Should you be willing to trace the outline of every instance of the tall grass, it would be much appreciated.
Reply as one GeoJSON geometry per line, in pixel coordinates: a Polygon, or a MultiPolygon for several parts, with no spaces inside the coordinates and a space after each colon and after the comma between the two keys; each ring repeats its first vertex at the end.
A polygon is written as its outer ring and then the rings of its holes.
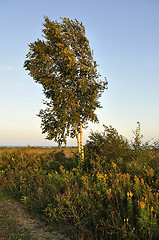
{"type": "Polygon", "coordinates": [[[72,228],[71,239],[142,239],[150,239],[157,240],[159,236],[159,151],[146,144],[142,144],[142,135],[140,135],[140,126],[138,122],[136,131],[134,133],[134,142],[130,144],[123,136],[120,136],[115,128],[104,126],[104,133],[92,132],[85,147],[85,160],[81,163],[76,156],[74,159],[68,159],[63,153],[55,155],[50,153],[46,154],[28,154],[22,151],[6,152],[1,153],[0,158],[0,181],[1,189],[11,195],[20,200],[28,208],[43,214],[48,222],[55,222],[64,224],[72,228]]]}

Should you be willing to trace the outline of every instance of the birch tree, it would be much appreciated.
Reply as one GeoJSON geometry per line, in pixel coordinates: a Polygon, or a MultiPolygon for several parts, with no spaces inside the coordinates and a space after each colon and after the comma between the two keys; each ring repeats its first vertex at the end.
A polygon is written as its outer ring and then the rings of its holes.
{"type": "Polygon", "coordinates": [[[99,122],[94,110],[101,107],[99,99],[102,93],[107,87],[107,81],[105,77],[103,81],[97,70],[97,63],[93,59],[93,52],[90,47],[89,42],[85,35],[85,27],[77,19],[71,20],[68,18],[61,18],[60,22],[55,21],[51,21],[48,17],[44,17],[43,32],[42,40],[38,39],[33,43],[29,43],[29,50],[24,63],[24,68],[29,71],[29,74],[35,81],[43,86],[43,91],[47,100],[43,103],[47,106],[45,110],[40,110],[39,115],[42,120],[42,132],[47,134],[47,139],[56,141],[60,145],[66,142],[67,136],[76,137],[77,141],[79,154],[84,158],[83,143],[83,128],[87,128],[88,121],[99,122]]]}

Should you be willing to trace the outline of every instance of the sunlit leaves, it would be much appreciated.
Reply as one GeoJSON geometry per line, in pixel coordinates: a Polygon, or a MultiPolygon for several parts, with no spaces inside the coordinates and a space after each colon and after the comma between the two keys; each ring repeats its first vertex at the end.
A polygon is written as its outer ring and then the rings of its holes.
{"type": "Polygon", "coordinates": [[[29,71],[29,75],[38,83],[42,84],[45,97],[51,100],[47,105],[47,109],[40,111],[39,115],[42,119],[42,132],[48,134],[47,139],[53,139],[60,143],[65,142],[68,135],[74,136],[73,132],[74,130],[74,123],[76,122],[79,131],[80,124],[85,127],[88,120],[96,122],[98,121],[97,117],[94,111],[101,106],[98,100],[104,90],[107,86],[107,80],[100,80],[100,75],[97,70],[97,65],[93,58],[93,53],[89,46],[89,42],[85,35],[85,29],[82,23],[78,22],[78,19],[72,20],[65,18],[61,18],[61,22],[51,21],[46,17],[45,17],[43,33],[43,40],[36,39],[38,40],[29,45],[29,51],[26,56],[26,60],[24,64],[25,69],[29,71]]]}

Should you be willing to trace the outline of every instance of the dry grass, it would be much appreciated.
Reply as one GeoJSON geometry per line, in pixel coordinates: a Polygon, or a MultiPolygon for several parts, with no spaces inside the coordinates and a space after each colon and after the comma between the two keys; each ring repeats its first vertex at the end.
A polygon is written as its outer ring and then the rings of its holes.
{"type": "Polygon", "coordinates": [[[0,153],[1,153],[5,151],[10,152],[18,150],[22,150],[24,152],[33,154],[37,154],[52,153],[62,152],[61,151],[66,155],[66,157],[70,158],[74,157],[74,154],[78,153],[78,148],[76,147],[65,147],[67,148],[61,147],[63,148],[55,147],[50,148],[44,147],[12,147],[14,148],[10,147],[1,147],[0,149],[0,153]]]}

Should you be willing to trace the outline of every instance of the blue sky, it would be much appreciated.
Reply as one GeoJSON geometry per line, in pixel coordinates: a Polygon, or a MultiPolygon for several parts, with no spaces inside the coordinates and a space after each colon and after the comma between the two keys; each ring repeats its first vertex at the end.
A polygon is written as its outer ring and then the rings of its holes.
{"type": "MultiPolygon", "coordinates": [[[[137,121],[141,122],[141,130],[146,140],[153,138],[155,140],[159,140],[159,109],[158,111],[159,100],[159,0],[153,0],[82,0],[78,1],[74,0],[63,0],[59,1],[49,0],[0,0],[0,34],[1,38],[0,51],[0,145],[57,145],[52,141],[45,140],[45,135],[41,134],[41,119],[35,115],[43,108],[42,99],[44,99],[41,86],[35,83],[33,80],[23,68],[25,57],[29,49],[28,44],[35,41],[37,38],[41,38],[42,30],[43,16],[47,16],[52,20],[60,20],[60,17],[76,18],[83,23],[86,29],[86,35],[90,42],[91,49],[94,51],[94,58],[99,65],[98,69],[104,79],[106,75],[110,87],[103,94],[100,100],[102,104],[103,108],[96,111],[100,124],[95,124],[89,123],[88,129],[84,131],[84,142],[87,141],[90,130],[97,131],[103,131],[102,125],[111,125],[118,130],[118,132],[127,138],[132,139],[133,135],[132,130],[135,130],[137,121]]],[[[68,145],[76,145],[76,139],[72,139],[68,138],[68,145]]]]}

